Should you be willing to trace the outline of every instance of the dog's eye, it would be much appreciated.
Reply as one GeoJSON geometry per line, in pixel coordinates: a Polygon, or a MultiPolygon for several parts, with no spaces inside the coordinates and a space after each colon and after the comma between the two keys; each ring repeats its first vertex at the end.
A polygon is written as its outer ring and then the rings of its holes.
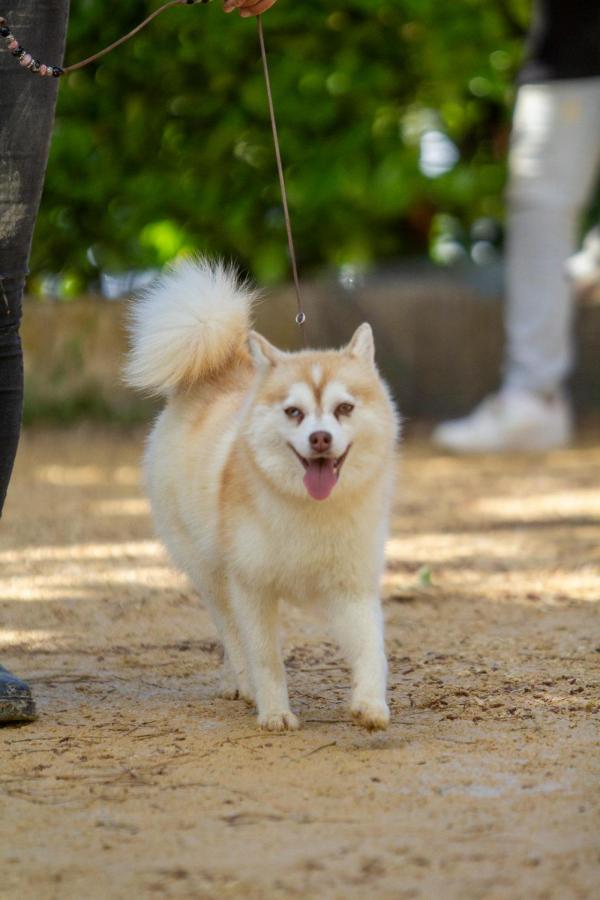
{"type": "Polygon", "coordinates": [[[288,418],[296,420],[299,424],[303,420],[304,416],[303,412],[299,408],[291,406],[283,410],[288,418]]]}
{"type": "Polygon", "coordinates": [[[354,405],[351,403],[345,402],[338,405],[335,411],[336,417],[343,416],[350,416],[354,409],[354,405]]]}

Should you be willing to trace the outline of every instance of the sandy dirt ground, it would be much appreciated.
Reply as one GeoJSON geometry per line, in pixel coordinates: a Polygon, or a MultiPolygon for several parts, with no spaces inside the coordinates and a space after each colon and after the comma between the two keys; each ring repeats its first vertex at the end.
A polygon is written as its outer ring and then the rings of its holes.
{"type": "Polygon", "coordinates": [[[92,430],[26,433],[0,537],[0,659],[31,681],[41,714],[35,724],[0,729],[0,896],[5,900],[64,898],[380,898],[564,900],[597,897],[600,869],[598,764],[600,656],[600,430],[585,433],[577,448],[533,458],[457,460],[436,454],[417,436],[407,441],[384,585],[393,721],[388,733],[368,735],[348,720],[348,672],[318,620],[301,609],[286,614],[285,641],[292,705],[302,718],[302,731],[280,736],[259,732],[245,704],[215,698],[220,650],[203,605],[157,544],[137,476],[142,434],[124,435],[92,430]]]}

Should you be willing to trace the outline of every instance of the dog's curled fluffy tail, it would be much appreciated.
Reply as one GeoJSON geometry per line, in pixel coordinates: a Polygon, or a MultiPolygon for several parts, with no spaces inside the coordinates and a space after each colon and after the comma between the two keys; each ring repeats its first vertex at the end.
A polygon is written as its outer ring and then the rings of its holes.
{"type": "Polygon", "coordinates": [[[130,320],[131,348],[125,370],[125,378],[130,385],[151,394],[168,396],[178,389],[190,387],[198,382],[213,377],[234,363],[238,355],[243,354],[250,325],[250,311],[257,294],[241,282],[235,269],[220,262],[210,262],[204,259],[184,260],[169,270],[155,282],[134,302],[130,320]]]}

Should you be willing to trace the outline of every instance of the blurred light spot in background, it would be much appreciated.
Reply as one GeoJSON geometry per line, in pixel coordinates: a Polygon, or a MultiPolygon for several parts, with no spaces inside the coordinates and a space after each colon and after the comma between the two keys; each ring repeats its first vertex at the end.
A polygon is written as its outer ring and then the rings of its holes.
{"type": "Polygon", "coordinates": [[[478,98],[486,97],[491,91],[491,82],[482,76],[476,76],[470,80],[468,85],[471,93],[478,98]]]}
{"type": "Polygon", "coordinates": [[[493,68],[499,71],[506,71],[511,68],[512,62],[510,54],[504,50],[495,50],[490,55],[490,62],[493,68]]]}
{"type": "Polygon", "coordinates": [[[478,265],[487,265],[495,262],[498,257],[498,255],[494,247],[490,242],[484,241],[476,241],[471,248],[471,259],[478,265]]]}
{"type": "Polygon", "coordinates": [[[467,252],[465,248],[465,234],[461,222],[454,216],[440,212],[432,219],[430,252],[431,258],[440,265],[452,265],[462,262],[467,259],[467,252]]]}
{"type": "Polygon", "coordinates": [[[100,289],[102,296],[109,300],[118,300],[144,289],[158,276],[160,270],[154,269],[140,271],[133,271],[118,273],[102,272],[100,275],[100,289]]]}
{"type": "Polygon", "coordinates": [[[165,264],[184,251],[188,243],[187,235],[177,222],[168,219],[150,223],[142,229],[140,236],[140,244],[152,250],[160,263],[165,264]]]}
{"type": "Polygon", "coordinates": [[[341,266],[338,271],[338,282],[345,290],[353,290],[359,288],[364,284],[365,276],[365,267],[355,264],[348,263],[341,266]]]}
{"type": "Polygon", "coordinates": [[[420,146],[419,168],[423,174],[430,178],[438,177],[450,171],[457,163],[460,157],[458,149],[448,136],[437,130],[427,130],[421,135],[420,146]]]}
{"type": "Polygon", "coordinates": [[[482,217],[475,220],[470,230],[471,248],[471,258],[473,262],[480,266],[491,265],[499,260],[499,253],[496,245],[498,244],[500,233],[499,227],[495,220],[489,217],[482,217]]]}
{"type": "Polygon", "coordinates": [[[441,235],[433,241],[431,248],[431,257],[437,263],[443,265],[453,265],[465,260],[467,256],[466,251],[462,244],[453,237],[449,235],[441,235]]]}
{"type": "Polygon", "coordinates": [[[346,73],[342,71],[335,72],[326,79],[326,86],[329,93],[334,96],[342,95],[348,92],[351,86],[351,83],[350,79],[346,73]]]}

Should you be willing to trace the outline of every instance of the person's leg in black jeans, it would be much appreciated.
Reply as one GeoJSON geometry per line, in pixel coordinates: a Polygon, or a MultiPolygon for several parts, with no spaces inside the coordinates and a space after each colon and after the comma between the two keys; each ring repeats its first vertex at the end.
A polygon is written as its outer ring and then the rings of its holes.
{"type": "MultiPolygon", "coordinates": [[[[6,48],[6,41],[0,37],[0,203],[0,516],[4,504],[19,439],[23,398],[23,367],[19,328],[21,316],[21,299],[26,276],[33,232],[42,190],[54,117],[58,79],[43,78],[24,69],[6,48]]],[[[69,0],[23,0],[0,8],[0,13],[20,43],[42,62],[60,65],[63,59],[69,0]]],[[[30,719],[35,715],[29,688],[0,667],[0,722],[30,719]]]]}

